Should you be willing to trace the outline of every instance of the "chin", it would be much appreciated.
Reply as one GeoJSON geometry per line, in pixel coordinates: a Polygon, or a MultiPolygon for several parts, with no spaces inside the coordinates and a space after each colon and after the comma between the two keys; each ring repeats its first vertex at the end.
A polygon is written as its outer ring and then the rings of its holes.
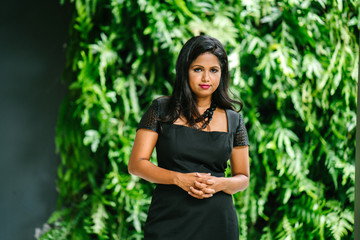
{"type": "Polygon", "coordinates": [[[205,94],[195,94],[196,96],[202,98],[211,97],[212,95],[212,91],[211,93],[205,94]]]}

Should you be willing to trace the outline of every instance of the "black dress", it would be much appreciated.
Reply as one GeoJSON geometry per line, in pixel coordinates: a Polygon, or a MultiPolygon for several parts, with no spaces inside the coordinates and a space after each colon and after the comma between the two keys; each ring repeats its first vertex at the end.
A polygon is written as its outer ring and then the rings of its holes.
{"type": "MultiPolygon", "coordinates": [[[[231,110],[226,110],[229,132],[207,132],[194,129],[186,126],[163,123],[159,124],[159,117],[164,115],[167,110],[168,98],[161,98],[154,101],[144,115],[138,127],[152,130],[159,133],[156,147],[158,166],[166,169],[184,173],[194,172],[209,173],[213,176],[224,177],[224,172],[231,154],[233,146],[249,145],[246,129],[241,115],[231,110]],[[234,119],[234,113],[237,118],[237,126],[231,132],[229,119],[234,119]]],[[[215,193],[212,197],[205,199],[196,199],[178,186],[157,184],[153,194],[144,231],[144,240],[206,240],[216,239],[231,240],[239,240],[239,227],[236,213],[231,195],[221,192],[215,193]]]]}

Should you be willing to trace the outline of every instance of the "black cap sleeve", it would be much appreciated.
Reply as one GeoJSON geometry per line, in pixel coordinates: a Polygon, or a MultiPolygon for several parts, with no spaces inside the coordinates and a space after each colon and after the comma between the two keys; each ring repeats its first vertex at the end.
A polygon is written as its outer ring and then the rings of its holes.
{"type": "Polygon", "coordinates": [[[242,146],[249,145],[249,143],[247,131],[245,125],[244,120],[241,114],[239,114],[239,123],[238,125],[235,133],[233,146],[235,147],[238,146],[242,146]]]}
{"type": "Polygon", "coordinates": [[[154,100],[153,102],[147,110],[140,121],[139,126],[138,124],[137,130],[142,129],[140,128],[147,129],[157,132],[158,134],[159,132],[159,104],[157,100],[154,100]]]}

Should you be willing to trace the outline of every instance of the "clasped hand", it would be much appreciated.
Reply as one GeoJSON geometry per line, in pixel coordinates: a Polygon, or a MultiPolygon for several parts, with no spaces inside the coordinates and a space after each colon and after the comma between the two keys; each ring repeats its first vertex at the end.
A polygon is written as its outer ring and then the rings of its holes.
{"type": "Polygon", "coordinates": [[[195,172],[197,173],[191,173],[183,174],[180,181],[179,182],[178,186],[182,188],[183,190],[187,191],[189,195],[198,199],[211,198],[216,192],[220,191],[220,178],[209,175],[211,174],[203,173],[199,173],[195,172]]]}

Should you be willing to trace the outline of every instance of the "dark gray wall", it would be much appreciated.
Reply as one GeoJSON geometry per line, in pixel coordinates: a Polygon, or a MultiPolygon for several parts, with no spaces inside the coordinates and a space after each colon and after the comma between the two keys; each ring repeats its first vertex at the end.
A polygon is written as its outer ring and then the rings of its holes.
{"type": "Polygon", "coordinates": [[[66,88],[61,83],[61,77],[65,62],[65,52],[64,45],[67,39],[67,31],[70,19],[69,8],[59,5],[60,0],[12,0],[2,2],[0,9],[0,131],[0,240],[21,240],[34,239],[35,228],[39,228],[44,224],[55,209],[57,197],[56,186],[56,171],[59,160],[59,156],[55,154],[54,136],[59,107],[66,88]]]}

